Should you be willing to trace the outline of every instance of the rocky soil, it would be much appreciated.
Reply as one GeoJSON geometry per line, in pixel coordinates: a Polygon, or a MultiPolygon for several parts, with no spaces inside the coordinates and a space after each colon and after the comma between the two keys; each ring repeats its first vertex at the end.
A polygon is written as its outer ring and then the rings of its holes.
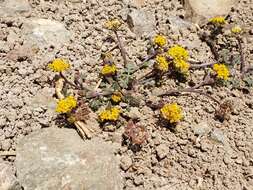
{"type": "MultiPolygon", "coordinates": [[[[210,62],[214,60],[211,52],[207,44],[202,42],[197,34],[197,27],[194,22],[201,24],[206,16],[199,17],[195,15],[193,21],[179,0],[124,0],[120,1],[112,0],[59,0],[55,1],[47,0],[38,1],[34,0],[0,0],[0,189],[21,189],[21,185],[27,189],[34,189],[36,185],[41,184],[39,189],[51,189],[40,181],[49,177],[45,174],[62,175],[53,173],[53,167],[63,170],[67,173],[72,169],[77,169],[68,175],[75,177],[74,183],[68,176],[61,176],[64,182],[52,185],[53,189],[103,189],[102,183],[109,179],[107,189],[141,190],[206,189],[249,190],[253,189],[253,93],[252,89],[245,91],[223,87],[207,87],[207,91],[213,96],[220,100],[229,99],[233,101],[234,109],[229,120],[224,122],[220,122],[214,119],[214,109],[210,100],[205,97],[196,95],[164,98],[165,101],[176,101],[184,108],[184,119],[174,131],[159,125],[152,109],[144,105],[139,109],[133,108],[130,112],[140,119],[140,123],[147,128],[149,136],[147,142],[140,151],[134,152],[123,145],[121,136],[124,130],[123,126],[112,132],[103,131],[98,137],[98,142],[84,142],[76,140],[71,151],[70,136],[65,132],[56,132],[60,130],[71,130],[70,134],[76,139],[73,129],[59,129],[56,120],[53,78],[54,74],[46,68],[47,64],[56,57],[64,57],[71,62],[72,70],[67,73],[71,76],[78,70],[87,76],[92,85],[96,84],[101,66],[100,54],[110,49],[115,45],[108,40],[111,33],[102,26],[108,18],[116,17],[122,19],[125,23],[120,35],[124,37],[124,41],[130,62],[138,64],[142,61],[138,58],[147,56],[147,44],[154,34],[161,33],[167,36],[171,44],[181,44],[189,50],[191,58],[204,62],[210,62]],[[52,151],[57,155],[55,159],[59,162],[50,168],[39,167],[41,160],[35,156],[41,154],[50,160],[52,151]],[[99,155],[93,155],[91,150],[87,149],[83,156],[92,162],[97,159],[104,159],[104,163],[97,161],[89,166],[82,163],[82,159],[75,155],[82,155],[82,148],[89,146],[99,155]],[[64,136],[67,142],[64,147],[57,141],[45,141],[46,137],[52,139],[52,133],[63,142],[64,136]],[[69,150],[70,157],[59,159],[69,150]],[[97,171],[97,176],[90,176],[92,170],[97,171]],[[28,174],[33,174],[36,178],[31,181],[28,174]],[[43,153],[43,147],[53,148],[43,153]],[[74,176],[85,175],[83,184],[82,179],[74,176]],[[57,152],[59,147],[63,149],[65,153],[57,152]],[[50,142],[57,145],[51,147],[50,142]]],[[[228,9],[227,16],[231,23],[237,24],[249,29],[245,49],[246,61],[252,64],[253,58],[253,0],[241,0],[228,9]]],[[[170,88],[184,85],[171,80],[167,82],[170,88]]],[[[157,101],[152,94],[162,89],[156,89],[152,92],[145,91],[153,101],[157,101]]],[[[196,71],[194,76],[203,75],[202,71],[196,71]]],[[[43,164],[49,164],[48,160],[44,160],[43,164]]],[[[119,58],[116,63],[123,61],[119,58]]]]}

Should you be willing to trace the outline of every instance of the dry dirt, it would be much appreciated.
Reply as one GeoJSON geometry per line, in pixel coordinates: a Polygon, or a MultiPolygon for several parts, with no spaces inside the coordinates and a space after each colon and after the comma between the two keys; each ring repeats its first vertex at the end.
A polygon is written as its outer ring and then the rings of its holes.
{"type": "MultiPolygon", "coordinates": [[[[111,33],[103,28],[103,24],[109,17],[117,17],[126,20],[126,13],[127,7],[123,1],[102,1],[90,0],[80,3],[66,1],[45,1],[29,0],[32,10],[23,17],[0,17],[0,105],[0,153],[6,151],[15,151],[16,143],[18,139],[30,133],[43,127],[54,127],[56,115],[53,110],[55,103],[53,98],[54,88],[51,82],[55,75],[45,68],[47,63],[55,57],[64,57],[70,60],[73,68],[69,75],[73,74],[77,70],[81,70],[96,83],[98,79],[101,52],[110,49],[113,45],[105,40],[111,33]],[[33,17],[50,19],[62,22],[71,33],[71,41],[60,48],[52,47],[35,50],[23,46],[22,27],[24,17],[33,17]]],[[[223,87],[206,88],[209,93],[221,101],[227,98],[233,100],[235,109],[229,120],[222,123],[214,119],[214,113],[213,102],[205,97],[197,95],[163,98],[167,102],[177,101],[184,109],[184,119],[174,131],[159,125],[157,118],[153,117],[157,112],[144,105],[139,109],[140,115],[140,123],[147,128],[149,135],[148,141],[141,150],[135,153],[122,145],[117,152],[121,157],[122,174],[125,181],[124,190],[149,190],[158,189],[163,190],[182,189],[216,189],[253,190],[253,107],[252,90],[247,92],[223,87]],[[203,129],[204,133],[198,137],[198,128],[203,129]]],[[[181,4],[175,0],[155,0],[144,3],[144,9],[154,14],[156,19],[156,31],[164,34],[169,37],[169,42],[183,44],[188,48],[192,58],[206,62],[212,61],[212,55],[206,44],[199,40],[194,28],[181,30],[176,29],[172,30],[167,18],[175,16],[183,17],[185,13],[181,4]]],[[[122,33],[130,61],[140,63],[136,58],[146,56],[148,37],[139,38],[124,24],[122,33]]],[[[253,2],[249,0],[243,0],[229,14],[231,21],[247,27],[253,27],[253,2]]],[[[106,140],[120,143],[123,126],[113,132],[104,132],[100,135],[106,140]]],[[[246,60],[251,63],[253,59],[253,36],[252,31],[247,43],[246,60]]],[[[169,80],[165,89],[185,85],[169,80]]],[[[15,162],[15,156],[4,156],[0,158],[10,162],[15,162]]],[[[142,89],[146,94],[153,98],[148,90],[142,89]]],[[[202,71],[196,71],[195,76],[202,75],[202,71]]]]}

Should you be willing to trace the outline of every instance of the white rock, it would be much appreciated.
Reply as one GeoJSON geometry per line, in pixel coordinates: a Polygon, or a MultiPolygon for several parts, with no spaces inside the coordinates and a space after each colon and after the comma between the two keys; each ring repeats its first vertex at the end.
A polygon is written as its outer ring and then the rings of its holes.
{"type": "Polygon", "coordinates": [[[78,190],[82,189],[89,190],[106,190],[104,189],[117,190],[122,189],[122,181],[119,169],[119,160],[114,156],[114,146],[97,138],[84,142],[80,137],[75,130],[62,128],[50,127],[39,130],[25,137],[18,143],[16,160],[17,176],[18,180],[25,190],[60,190],[65,189],[78,190]]]}
{"type": "Polygon", "coordinates": [[[0,161],[0,189],[3,190],[20,190],[22,189],[15,176],[15,173],[11,165],[8,164],[0,161]]]}
{"type": "Polygon", "coordinates": [[[139,9],[133,9],[132,12],[129,13],[127,17],[127,21],[130,28],[136,35],[140,36],[144,34],[148,34],[146,35],[151,36],[154,34],[155,30],[155,17],[151,12],[147,12],[143,10],[139,9]]]}
{"type": "Polygon", "coordinates": [[[200,123],[193,126],[192,127],[193,131],[195,135],[199,135],[202,136],[208,134],[211,130],[212,129],[208,124],[207,122],[200,122],[200,123]]]}
{"type": "Polygon", "coordinates": [[[41,19],[33,18],[31,19],[27,19],[24,21],[23,28],[22,26],[25,41],[23,42],[26,44],[32,45],[36,45],[41,48],[46,47],[53,45],[55,47],[60,47],[65,43],[67,43],[70,39],[71,34],[70,33],[61,22],[55,21],[47,19],[41,19]]]}
{"type": "Polygon", "coordinates": [[[186,17],[190,19],[192,21],[197,23],[215,16],[224,16],[228,14],[232,7],[233,6],[239,1],[237,0],[184,0],[184,6],[186,10],[186,17]]]}
{"type": "Polygon", "coordinates": [[[156,147],[156,151],[157,155],[160,160],[164,159],[168,153],[169,148],[164,144],[162,144],[156,147]]]}
{"type": "Polygon", "coordinates": [[[0,0],[0,16],[16,16],[16,14],[23,14],[21,13],[29,12],[31,9],[31,7],[28,1],[26,0],[0,0]]]}
{"type": "Polygon", "coordinates": [[[218,129],[215,129],[211,132],[210,137],[211,139],[215,141],[220,143],[225,144],[227,143],[227,138],[224,134],[222,130],[218,129]]]}

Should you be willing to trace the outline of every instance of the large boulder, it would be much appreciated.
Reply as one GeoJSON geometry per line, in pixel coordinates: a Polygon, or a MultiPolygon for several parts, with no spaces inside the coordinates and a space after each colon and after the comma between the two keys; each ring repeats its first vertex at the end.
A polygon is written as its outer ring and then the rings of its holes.
{"type": "Polygon", "coordinates": [[[73,129],[50,127],[40,130],[25,137],[17,144],[17,155],[16,159],[17,177],[24,189],[25,190],[79,190],[83,189],[88,190],[103,190],[107,189],[114,190],[118,190],[122,189],[122,181],[119,169],[119,163],[114,154],[113,146],[97,138],[84,142],[73,129]]]}
{"type": "Polygon", "coordinates": [[[30,11],[31,9],[31,7],[28,1],[29,0],[0,0],[0,17],[11,16],[16,16],[16,14],[22,14],[30,11]]]}
{"type": "Polygon", "coordinates": [[[198,23],[204,22],[204,20],[206,20],[212,17],[219,16],[224,16],[228,14],[232,7],[238,3],[238,0],[183,0],[185,9],[186,11],[186,17],[192,21],[198,23]]]}
{"type": "Polygon", "coordinates": [[[22,189],[15,176],[15,172],[12,166],[9,164],[2,161],[0,161],[0,189],[3,190],[20,190],[22,189]]]}
{"type": "Polygon", "coordinates": [[[60,47],[64,44],[68,42],[69,42],[71,36],[69,31],[67,30],[63,24],[57,21],[55,21],[47,19],[42,19],[32,18],[30,19],[26,19],[22,27],[25,41],[24,40],[24,44],[27,44],[31,46],[36,46],[41,48],[46,47],[52,46],[56,47],[60,47]]]}
{"type": "Polygon", "coordinates": [[[127,22],[131,31],[135,33],[137,36],[141,36],[145,34],[149,36],[152,36],[155,32],[155,16],[150,12],[140,9],[132,9],[127,16],[127,22]]]}

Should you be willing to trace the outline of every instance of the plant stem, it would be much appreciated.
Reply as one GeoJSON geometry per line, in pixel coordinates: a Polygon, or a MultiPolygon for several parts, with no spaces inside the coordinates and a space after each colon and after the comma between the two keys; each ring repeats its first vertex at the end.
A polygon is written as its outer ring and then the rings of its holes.
{"type": "Polygon", "coordinates": [[[204,81],[199,84],[196,85],[190,88],[188,88],[177,90],[171,90],[164,93],[159,94],[158,96],[164,96],[179,95],[184,92],[195,93],[197,93],[205,96],[211,99],[215,102],[219,104],[221,102],[210,95],[206,93],[201,90],[199,90],[199,88],[206,85],[210,85],[214,83],[215,82],[213,78],[208,74],[204,79],[204,81]]]}
{"type": "Polygon", "coordinates": [[[240,58],[241,65],[240,66],[241,77],[243,78],[245,73],[247,72],[246,64],[245,59],[243,47],[243,41],[241,37],[237,37],[236,40],[237,38],[239,48],[240,58]]]}
{"type": "Polygon", "coordinates": [[[65,81],[67,83],[73,87],[77,88],[75,89],[80,89],[80,87],[70,81],[66,78],[62,72],[60,72],[60,75],[65,81]]]}
{"type": "Polygon", "coordinates": [[[126,50],[125,49],[119,36],[117,32],[118,31],[114,31],[115,34],[118,42],[118,46],[120,50],[124,63],[124,66],[128,65],[127,64],[126,50]]]}
{"type": "Polygon", "coordinates": [[[157,52],[153,53],[153,54],[146,57],[142,62],[142,63],[137,66],[137,68],[131,73],[133,74],[144,67],[146,62],[147,62],[155,57],[158,53],[157,52]]]}
{"type": "Polygon", "coordinates": [[[215,64],[213,63],[204,63],[202,64],[192,64],[190,65],[190,69],[198,69],[206,67],[212,66],[215,64]]]}

